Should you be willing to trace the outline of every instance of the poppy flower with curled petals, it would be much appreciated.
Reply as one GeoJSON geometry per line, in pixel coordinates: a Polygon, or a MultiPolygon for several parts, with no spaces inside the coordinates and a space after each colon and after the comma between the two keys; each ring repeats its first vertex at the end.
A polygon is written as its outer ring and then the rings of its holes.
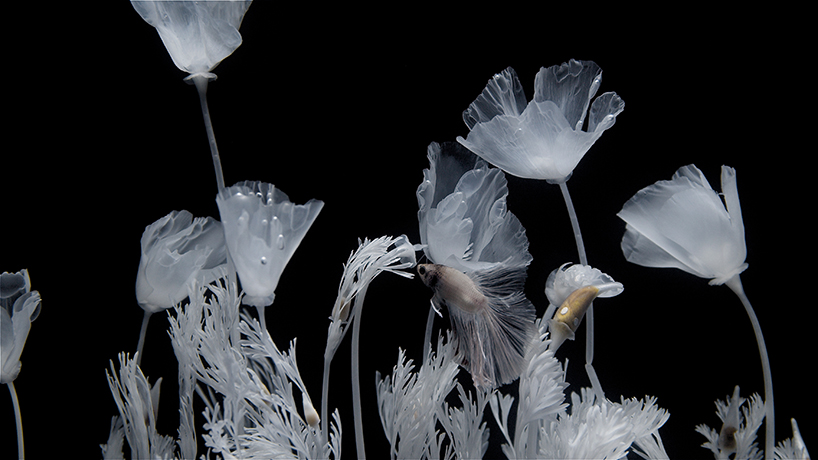
{"type": "Polygon", "coordinates": [[[459,142],[488,162],[510,174],[524,178],[543,179],[554,184],[567,181],[575,167],[603,132],[614,125],[616,117],[624,110],[624,101],[614,92],[604,93],[591,102],[601,83],[601,69],[592,61],[572,61],[542,69],[536,74],[534,99],[528,102],[515,71],[510,67],[492,77],[482,94],[463,112],[463,119],[471,131],[466,138],[458,137],[459,142]]]}

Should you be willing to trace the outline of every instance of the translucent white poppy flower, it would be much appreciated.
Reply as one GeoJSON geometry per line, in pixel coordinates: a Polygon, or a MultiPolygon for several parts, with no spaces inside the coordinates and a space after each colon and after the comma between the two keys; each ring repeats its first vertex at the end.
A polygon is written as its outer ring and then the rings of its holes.
{"type": "Polygon", "coordinates": [[[0,374],[0,383],[7,384],[13,382],[19,374],[21,367],[20,359],[32,322],[39,316],[41,298],[38,292],[30,290],[31,285],[28,273],[25,269],[15,273],[4,272],[0,276],[0,356],[2,360],[2,374],[0,374]]]}
{"type": "Polygon", "coordinates": [[[421,243],[428,258],[435,263],[449,266],[465,272],[495,267],[499,265],[510,267],[525,267],[533,260],[528,250],[528,241],[521,223],[513,213],[507,211],[506,201],[508,194],[507,182],[501,170],[492,168],[472,153],[456,143],[431,143],[426,151],[431,168],[423,170],[424,180],[416,191],[419,207],[418,215],[421,243]]]}
{"type": "MultiPolygon", "coordinates": [[[[207,0],[194,1],[131,0],[132,5],[145,21],[156,28],[175,65],[180,69],[192,75],[199,74],[209,74],[221,61],[234,52],[242,42],[242,38],[238,30],[251,1],[240,0],[214,1],[207,0]]],[[[211,73],[208,78],[214,77],[211,73]]]]}
{"type": "Polygon", "coordinates": [[[220,191],[216,200],[221,214],[228,251],[239,277],[244,294],[244,302],[252,306],[262,308],[272,304],[279,279],[285,267],[325,203],[313,199],[302,205],[293,204],[285,193],[269,183],[246,181],[220,191]]]}
{"type": "Polygon", "coordinates": [[[221,222],[211,218],[194,218],[189,211],[174,211],[145,228],[141,241],[142,251],[136,284],[136,295],[139,304],[148,314],[173,307],[187,297],[192,283],[207,284],[224,275],[226,267],[226,247],[221,222]]]}
{"type": "MultiPolygon", "coordinates": [[[[491,168],[469,151],[454,143],[439,145],[433,142],[428,149],[430,169],[424,171],[424,181],[417,190],[421,239],[426,255],[434,263],[418,265],[418,273],[425,284],[433,291],[432,304],[435,311],[447,310],[464,366],[469,370],[476,385],[482,388],[492,388],[518,378],[523,369],[525,351],[534,336],[535,309],[523,292],[527,266],[532,260],[525,231],[518,219],[506,209],[507,186],[504,174],[499,169],[491,168]]],[[[432,313],[427,324],[425,345],[430,342],[432,313]]]]}
{"type": "Polygon", "coordinates": [[[624,255],[629,262],[650,267],[674,267],[703,278],[711,279],[710,285],[722,284],[747,269],[744,229],[736,182],[736,174],[733,168],[722,166],[721,180],[724,202],[712,188],[700,170],[692,164],[679,169],[669,181],[660,181],[641,190],[625,204],[617,215],[627,223],[626,231],[621,244],[624,255]]]}
{"type": "Polygon", "coordinates": [[[565,183],[581,159],[603,132],[614,125],[616,116],[624,110],[624,101],[613,92],[605,93],[591,102],[601,83],[601,70],[594,62],[572,60],[566,63],[541,69],[536,76],[534,99],[528,103],[515,71],[510,67],[492,78],[482,93],[462,114],[470,132],[466,138],[458,137],[459,142],[490,163],[515,176],[526,178],[543,179],[553,183],[565,183]]]}
{"type": "Polygon", "coordinates": [[[591,266],[576,264],[566,263],[550,273],[546,281],[545,292],[549,302],[553,305],[561,305],[571,293],[585,286],[596,286],[600,291],[597,297],[613,297],[623,292],[624,288],[622,284],[614,281],[612,277],[591,266]]]}

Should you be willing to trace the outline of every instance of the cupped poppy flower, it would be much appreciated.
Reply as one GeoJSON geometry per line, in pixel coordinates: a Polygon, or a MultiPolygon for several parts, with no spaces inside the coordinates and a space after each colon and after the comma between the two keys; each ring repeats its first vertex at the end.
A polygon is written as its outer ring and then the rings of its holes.
{"type": "Polygon", "coordinates": [[[206,0],[200,1],[179,1],[131,0],[132,6],[148,24],[156,28],[175,65],[180,69],[192,75],[205,74],[210,78],[215,78],[210,72],[224,59],[235,51],[242,42],[242,37],[238,30],[251,1],[241,0],[215,1],[206,0]]]}
{"type": "Polygon", "coordinates": [[[574,340],[574,334],[594,299],[598,297],[604,298],[619,295],[624,289],[623,285],[615,280],[610,276],[593,267],[579,264],[573,265],[567,263],[552,272],[546,280],[545,292],[551,306],[548,311],[555,310],[553,317],[549,321],[549,328],[552,341],[551,346],[552,350],[557,350],[566,339],[574,340]]]}
{"type": "Polygon", "coordinates": [[[173,307],[187,297],[193,283],[207,284],[225,275],[226,271],[226,245],[221,223],[213,218],[194,218],[189,211],[174,211],[145,228],[141,241],[142,251],[136,284],[136,294],[139,305],[148,313],[152,313],[173,307]]]}
{"type": "Polygon", "coordinates": [[[670,181],[660,181],[641,190],[626,203],[617,215],[627,223],[621,246],[626,259],[630,262],[649,267],[674,267],[703,278],[709,278],[711,286],[723,284],[747,268],[744,229],[736,182],[736,171],[732,168],[722,165],[721,180],[724,202],[712,188],[700,170],[693,164],[678,169],[670,181]]]}
{"type": "Polygon", "coordinates": [[[221,214],[228,251],[239,277],[244,294],[244,302],[252,306],[263,308],[273,303],[278,282],[283,270],[324,205],[322,201],[312,199],[302,206],[290,202],[287,195],[272,184],[260,182],[246,181],[224,189],[219,192],[216,200],[221,214]]]}
{"type": "Polygon", "coordinates": [[[459,142],[488,162],[513,175],[524,178],[543,179],[553,183],[561,183],[567,181],[575,167],[603,132],[613,126],[616,118],[624,110],[624,101],[614,92],[604,93],[591,102],[601,83],[601,69],[592,61],[572,61],[542,69],[536,74],[534,98],[528,103],[516,72],[510,67],[492,78],[482,93],[463,113],[463,118],[470,131],[466,138],[458,137],[459,142]]]}
{"type": "Polygon", "coordinates": [[[29,273],[25,269],[15,273],[3,272],[0,276],[0,352],[2,371],[0,378],[0,383],[8,384],[14,381],[19,374],[21,367],[20,359],[32,322],[39,316],[41,299],[38,291],[30,291],[31,285],[29,273]]]}

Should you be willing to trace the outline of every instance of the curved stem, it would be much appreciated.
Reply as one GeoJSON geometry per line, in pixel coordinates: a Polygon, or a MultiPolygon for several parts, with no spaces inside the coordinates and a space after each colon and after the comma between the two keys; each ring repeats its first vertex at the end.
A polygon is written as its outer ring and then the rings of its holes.
{"type": "Polygon", "coordinates": [[[17,435],[18,457],[20,459],[24,459],[24,454],[23,431],[19,403],[15,387],[12,381],[7,384],[11,395],[16,423],[17,435]]]}
{"type": "MultiPolygon", "coordinates": [[[[585,366],[594,389],[599,397],[603,396],[599,382],[592,364],[594,356],[594,323],[593,304],[590,304],[585,314],[586,332],[586,364],[585,366]]],[[[566,206],[574,233],[577,248],[580,262],[583,265],[588,265],[586,252],[575,209],[567,187],[567,181],[559,184],[566,206]]]]}
{"type": "Polygon", "coordinates": [[[761,361],[763,374],[765,393],[765,409],[766,425],[765,448],[765,458],[769,460],[773,458],[775,441],[775,428],[774,409],[773,390],[770,363],[765,342],[761,330],[760,324],[748,299],[744,292],[742,284],[740,280],[739,275],[735,275],[725,283],[740,299],[751,321],[758,345],[761,361]]]}
{"type": "Polygon", "coordinates": [[[145,311],[143,317],[135,358],[137,366],[140,366],[141,361],[148,323],[152,313],[146,310],[145,311]]]}
{"type": "Polygon", "coordinates": [[[360,330],[361,318],[363,303],[368,286],[364,286],[359,292],[354,301],[355,302],[353,324],[351,350],[352,397],[353,401],[353,415],[355,419],[355,434],[357,454],[357,459],[365,459],[364,437],[363,430],[359,375],[359,352],[360,330]]]}
{"type": "Polygon", "coordinates": [[[207,134],[212,156],[218,189],[220,193],[225,187],[220,158],[216,142],[206,97],[208,78],[203,75],[196,75],[191,78],[195,85],[198,92],[207,134]]]}
{"type": "Polygon", "coordinates": [[[430,306],[426,325],[422,359],[424,364],[426,363],[428,357],[430,352],[432,336],[433,324],[435,313],[434,307],[430,306]]]}
{"type": "Polygon", "coordinates": [[[567,182],[561,182],[559,185],[561,191],[565,202],[573,230],[579,256],[580,263],[584,265],[588,264],[586,253],[575,209],[567,187],[567,182]]]}

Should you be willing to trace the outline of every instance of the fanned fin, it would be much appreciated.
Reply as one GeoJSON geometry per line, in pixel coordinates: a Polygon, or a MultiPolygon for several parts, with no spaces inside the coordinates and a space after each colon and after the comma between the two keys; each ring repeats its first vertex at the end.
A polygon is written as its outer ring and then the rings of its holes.
{"type": "Polygon", "coordinates": [[[525,352],[533,337],[535,330],[536,309],[522,291],[525,279],[525,268],[511,268],[500,267],[468,274],[486,299],[485,307],[471,313],[455,307],[448,308],[453,331],[458,341],[458,351],[464,361],[463,365],[469,370],[477,387],[488,389],[510,382],[518,378],[523,369],[525,352]]]}

